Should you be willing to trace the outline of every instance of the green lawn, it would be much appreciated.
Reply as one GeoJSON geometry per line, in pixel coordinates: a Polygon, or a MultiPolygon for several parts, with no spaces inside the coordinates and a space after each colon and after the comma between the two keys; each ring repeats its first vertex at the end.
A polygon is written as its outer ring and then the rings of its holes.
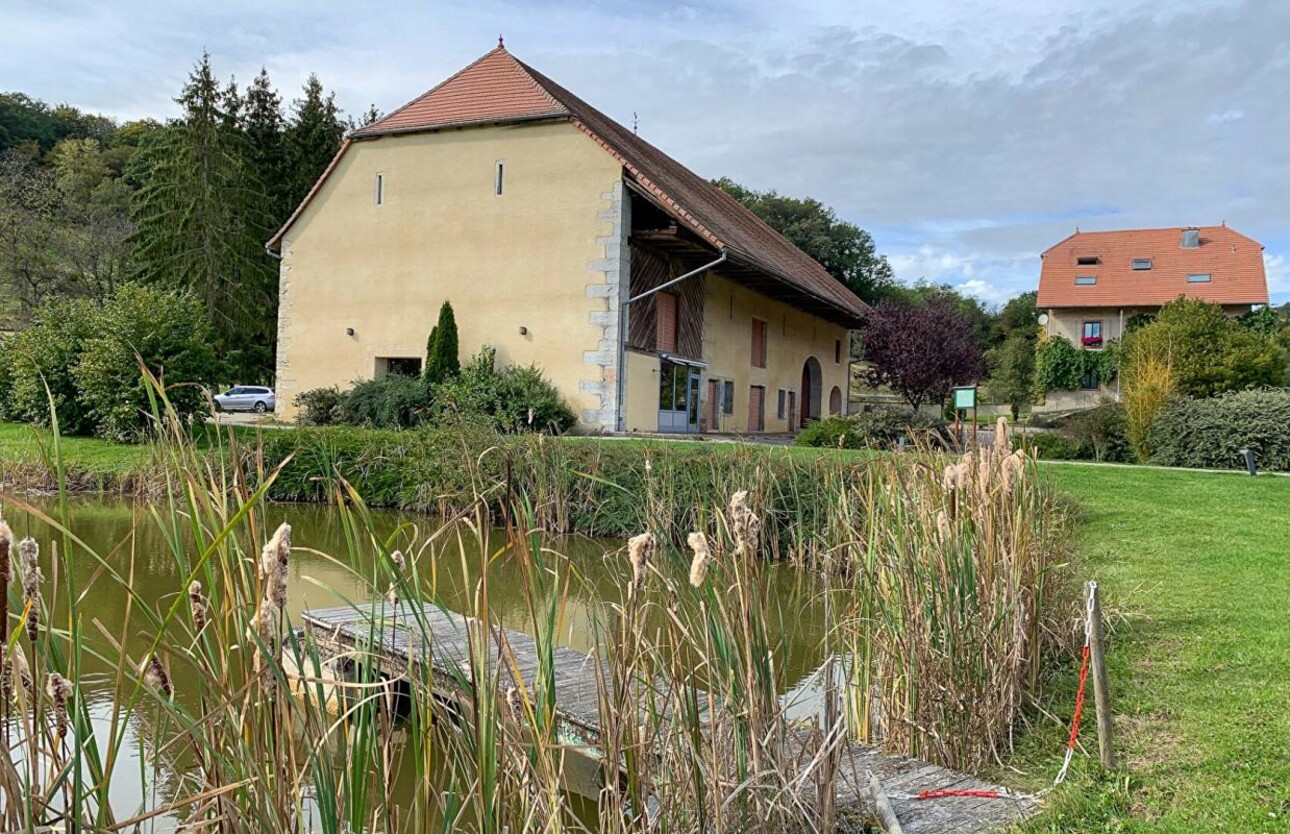
{"type": "MultiPolygon", "coordinates": [[[[1076,499],[1083,510],[1077,545],[1087,566],[1080,571],[1098,579],[1114,619],[1108,657],[1122,771],[1117,777],[1098,777],[1084,760],[1067,789],[1053,796],[1053,811],[1028,828],[1035,831],[1270,832],[1290,829],[1290,478],[1052,464],[1045,468],[1062,490],[1076,499]]],[[[1055,771],[1064,733],[1053,724],[1028,735],[1020,753],[1037,787],[1055,771]]],[[[1048,707],[1055,715],[1070,717],[1074,668],[1048,707]]],[[[1088,723],[1082,741],[1096,756],[1096,737],[1088,723]]]]}
{"type": "MultiPolygon", "coordinates": [[[[148,447],[118,444],[94,438],[61,437],[64,464],[67,469],[92,475],[113,476],[124,476],[132,474],[148,460],[148,447]]],[[[37,463],[52,459],[53,437],[50,431],[22,424],[0,423],[0,469],[6,464],[37,463]]]]}

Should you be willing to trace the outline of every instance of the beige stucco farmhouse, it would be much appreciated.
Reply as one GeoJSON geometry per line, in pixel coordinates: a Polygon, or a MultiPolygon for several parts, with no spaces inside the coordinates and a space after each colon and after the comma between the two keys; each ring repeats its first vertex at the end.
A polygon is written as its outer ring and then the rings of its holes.
{"type": "Polygon", "coordinates": [[[719,189],[514,57],[500,44],[469,67],[381,120],[353,132],[312,191],[269,245],[281,254],[277,387],[279,416],[291,419],[296,395],[306,390],[419,369],[439,305],[449,299],[456,313],[463,359],[487,344],[495,347],[499,363],[538,363],[572,406],[584,431],[785,432],[846,403],[848,329],[857,326],[865,305],[820,266],[719,189]]]}

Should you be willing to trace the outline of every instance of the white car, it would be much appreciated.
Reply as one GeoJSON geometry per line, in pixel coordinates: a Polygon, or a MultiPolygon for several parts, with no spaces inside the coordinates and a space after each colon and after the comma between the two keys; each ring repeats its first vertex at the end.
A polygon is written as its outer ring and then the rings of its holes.
{"type": "Polygon", "coordinates": [[[272,412],[275,407],[275,395],[272,389],[266,387],[252,386],[237,386],[213,397],[217,410],[224,411],[248,411],[258,413],[272,412]]]}

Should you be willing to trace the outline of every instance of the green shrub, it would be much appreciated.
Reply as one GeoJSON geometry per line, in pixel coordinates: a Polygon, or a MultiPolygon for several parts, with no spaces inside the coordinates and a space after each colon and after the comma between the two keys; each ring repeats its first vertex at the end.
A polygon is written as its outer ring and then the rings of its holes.
{"type": "Polygon", "coordinates": [[[1286,355],[1275,341],[1241,325],[1237,320],[1225,314],[1221,306],[1196,299],[1180,299],[1165,305],[1152,323],[1132,333],[1129,339],[1132,356],[1162,356],[1171,368],[1177,392],[1185,396],[1205,397],[1220,393],[1270,385],[1279,386],[1286,381],[1286,355]]]}
{"type": "Polygon", "coordinates": [[[926,416],[919,412],[910,412],[888,407],[881,407],[844,417],[834,416],[812,422],[799,433],[795,440],[798,445],[820,447],[835,447],[855,449],[868,448],[890,448],[898,445],[901,437],[912,443],[917,439],[925,439],[937,444],[943,443],[946,436],[946,424],[938,418],[926,416]]]}
{"type": "Polygon", "coordinates": [[[11,365],[11,353],[7,348],[12,337],[0,337],[0,422],[7,421],[13,419],[10,415],[12,407],[13,383],[13,375],[11,365]]]}
{"type": "Polygon", "coordinates": [[[571,429],[576,422],[576,417],[555,388],[544,376],[537,366],[509,366],[499,370],[495,366],[495,349],[485,345],[460,371],[455,378],[432,387],[434,406],[436,414],[455,413],[464,417],[483,417],[502,432],[540,431],[560,434],[571,429]]]}
{"type": "Polygon", "coordinates": [[[344,394],[339,407],[340,422],[348,425],[374,428],[401,429],[411,428],[423,420],[430,407],[429,387],[420,378],[391,375],[383,378],[356,382],[352,388],[344,394]]]}
{"type": "Polygon", "coordinates": [[[137,285],[123,285],[97,314],[94,335],[87,340],[74,374],[82,405],[97,434],[119,441],[139,440],[149,423],[152,410],[149,386],[145,383],[139,367],[140,361],[165,385],[167,398],[178,417],[185,418],[204,412],[208,403],[201,385],[212,382],[217,375],[217,363],[213,348],[214,338],[202,305],[195,297],[137,285]]]}
{"type": "Polygon", "coordinates": [[[296,421],[299,425],[312,426],[322,426],[335,425],[342,422],[342,406],[345,396],[337,386],[331,386],[301,392],[293,399],[293,405],[298,409],[296,421]]]}
{"type": "Polygon", "coordinates": [[[1254,389],[1202,399],[1177,399],[1167,406],[1153,424],[1149,433],[1153,453],[1152,462],[1164,465],[1203,468],[1240,468],[1244,465],[1239,455],[1240,449],[1253,449],[1260,468],[1290,472],[1290,389],[1254,389]]]}
{"type": "Polygon", "coordinates": [[[1041,460],[1082,460],[1091,458],[1089,449],[1063,433],[1053,432],[1045,432],[1014,436],[1014,447],[1025,448],[1041,460]]]}
{"type": "Polygon", "coordinates": [[[1103,462],[1132,462],[1135,458],[1128,434],[1124,409],[1118,404],[1106,404],[1071,416],[1066,425],[1067,436],[1073,441],[1084,456],[1103,462]]]}
{"type": "Polygon", "coordinates": [[[42,425],[49,425],[51,397],[57,412],[60,430],[69,435],[90,434],[95,424],[81,402],[74,372],[88,341],[97,331],[95,319],[102,312],[87,300],[52,297],[37,309],[29,326],[5,342],[4,348],[12,386],[8,407],[10,419],[42,425]]]}

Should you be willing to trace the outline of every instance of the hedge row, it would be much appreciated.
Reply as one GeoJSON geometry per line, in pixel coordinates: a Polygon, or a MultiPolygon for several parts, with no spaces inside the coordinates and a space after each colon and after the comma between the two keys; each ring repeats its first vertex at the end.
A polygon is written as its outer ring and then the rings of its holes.
{"type": "Polygon", "coordinates": [[[1205,468],[1240,468],[1244,465],[1240,449],[1254,450],[1259,468],[1290,472],[1290,389],[1254,389],[1200,399],[1178,399],[1168,405],[1149,430],[1149,441],[1154,452],[1151,462],[1169,466],[1205,468]]]}

